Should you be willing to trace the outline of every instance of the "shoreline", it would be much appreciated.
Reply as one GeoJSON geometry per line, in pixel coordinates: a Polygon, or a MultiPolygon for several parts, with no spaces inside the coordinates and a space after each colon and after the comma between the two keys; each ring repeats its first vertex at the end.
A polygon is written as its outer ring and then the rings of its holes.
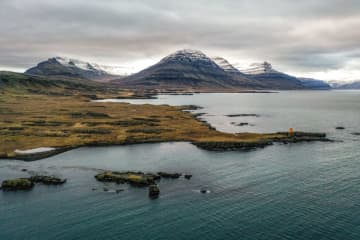
{"type": "Polygon", "coordinates": [[[13,156],[0,156],[0,160],[18,160],[28,162],[40,160],[54,156],[65,152],[83,147],[100,147],[123,146],[145,144],[168,143],[184,142],[189,143],[195,146],[200,149],[208,151],[226,152],[229,151],[240,151],[238,152],[256,150],[277,144],[303,143],[304,142],[333,142],[333,140],[327,138],[325,133],[301,132],[295,132],[293,136],[287,136],[282,132],[277,133],[278,134],[284,134],[284,137],[275,137],[272,139],[270,138],[267,140],[251,142],[253,141],[184,141],[180,140],[168,141],[154,140],[133,142],[131,141],[126,142],[117,144],[113,143],[95,143],[87,144],[76,146],[69,146],[61,148],[46,152],[26,154],[20,154],[13,156]]]}
{"type": "Polygon", "coordinates": [[[28,109],[37,104],[40,111],[35,114],[31,111],[23,113],[21,109],[12,108],[20,105],[11,102],[19,103],[19,99],[16,97],[3,99],[9,112],[1,130],[4,137],[3,141],[5,149],[0,154],[0,159],[31,161],[43,159],[80,147],[103,146],[119,146],[148,143],[181,142],[188,142],[201,149],[213,151],[244,151],[261,148],[278,143],[290,143],[319,141],[330,142],[325,133],[316,133],[294,132],[292,136],[287,132],[263,133],[227,133],[218,131],[206,121],[200,118],[201,114],[192,112],[203,107],[194,105],[177,106],[142,104],[142,105],[110,103],[92,103],[90,97],[79,99],[72,97],[50,97],[39,95],[22,96],[21,103],[28,104],[28,109]],[[55,148],[55,150],[43,152],[24,154],[16,154],[15,149],[33,149],[45,146],[55,148]],[[55,105],[60,101],[61,105],[55,105]],[[54,110],[53,106],[58,106],[54,110]],[[32,101],[28,101],[31,97],[32,101]],[[10,145],[6,145],[8,141],[10,145]]]}

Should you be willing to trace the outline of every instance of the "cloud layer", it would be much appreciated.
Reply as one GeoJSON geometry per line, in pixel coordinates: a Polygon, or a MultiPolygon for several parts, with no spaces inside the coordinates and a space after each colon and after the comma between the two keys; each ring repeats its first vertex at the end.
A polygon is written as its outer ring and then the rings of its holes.
{"type": "Polygon", "coordinates": [[[360,64],[360,0],[305,0],[301,1],[285,0],[233,0],[217,1],[213,0],[183,1],[158,0],[146,1],[128,0],[118,1],[66,0],[62,1],[50,0],[0,0],[0,68],[25,69],[44,59],[57,55],[63,55],[106,64],[127,66],[137,70],[157,61],[163,56],[180,48],[194,48],[199,49],[210,55],[222,56],[237,64],[243,65],[256,61],[270,60],[277,69],[308,77],[314,75],[327,79],[333,79],[332,73],[342,73],[336,75],[336,79],[360,79],[357,70],[360,64]]]}

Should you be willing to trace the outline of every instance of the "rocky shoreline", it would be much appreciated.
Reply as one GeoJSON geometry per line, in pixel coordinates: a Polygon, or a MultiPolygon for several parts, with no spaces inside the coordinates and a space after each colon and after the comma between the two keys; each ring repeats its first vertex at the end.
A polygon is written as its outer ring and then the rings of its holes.
{"type": "MultiPolygon", "coordinates": [[[[252,150],[265,147],[271,145],[275,143],[282,143],[286,144],[290,143],[309,142],[332,142],[334,141],[328,138],[325,133],[303,132],[294,132],[292,136],[287,132],[279,132],[275,134],[281,135],[279,137],[269,138],[265,140],[255,141],[187,141],[192,144],[202,149],[212,151],[241,151],[252,150]]],[[[67,151],[81,147],[85,147],[116,146],[120,146],[138,144],[154,143],[171,142],[178,142],[176,141],[164,141],[157,139],[150,139],[147,141],[136,141],[129,138],[127,141],[119,143],[94,143],[76,146],[67,147],[63,148],[58,148],[55,150],[47,152],[27,154],[17,154],[13,156],[1,156],[0,154],[0,159],[10,159],[28,161],[34,161],[50,157],[67,151]]],[[[215,130],[210,124],[204,121],[203,123],[210,129],[215,130]]]]}
{"type": "Polygon", "coordinates": [[[36,184],[40,183],[46,185],[61,185],[65,183],[66,183],[66,179],[63,179],[52,176],[40,175],[36,175],[26,178],[22,178],[8,179],[3,181],[0,189],[4,191],[10,191],[27,190],[31,190],[35,185],[36,184]]]}
{"type": "Polygon", "coordinates": [[[276,133],[283,137],[276,137],[265,140],[253,142],[239,141],[215,142],[217,141],[205,142],[207,141],[201,142],[191,142],[196,146],[203,149],[210,151],[246,151],[261,148],[272,145],[275,143],[281,143],[286,144],[290,143],[311,142],[334,142],[331,139],[327,138],[325,133],[303,132],[295,132],[292,134],[285,132],[280,132],[276,133]]]}

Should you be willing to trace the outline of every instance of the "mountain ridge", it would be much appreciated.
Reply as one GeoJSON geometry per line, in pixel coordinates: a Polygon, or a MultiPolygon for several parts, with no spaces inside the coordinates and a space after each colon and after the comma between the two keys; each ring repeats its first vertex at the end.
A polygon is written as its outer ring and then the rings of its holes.
{"type": "Polygon", "coordinates": [[[104,66],[75,59],[64,57],[54,57],[44,61],[40,62],[37,66],[31,68],[25,71],[25,74],[31,75],[46,76],[65,76],[77,78],[82,78],[91,80],[106,81],[116,78],[122,77],[120,75],[116,75],[109,66],[104,66]]]}

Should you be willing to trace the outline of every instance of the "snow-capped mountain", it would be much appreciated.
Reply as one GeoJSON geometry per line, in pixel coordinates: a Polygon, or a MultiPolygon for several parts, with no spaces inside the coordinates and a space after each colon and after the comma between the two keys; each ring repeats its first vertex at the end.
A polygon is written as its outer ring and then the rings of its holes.
{"type": "Polygon", "coordinates": [[[273,69],[271,64],[265,61],[261,63],[253,63],[247,68],[241,69],[239,70],[245,74],[253,75],[260,74],[275,73],[279,73],[279,72],[273,69]]]}
{"type": "Polygon", "coordinates": [[[332,88],[337,89],[360,89],[360,81],[339,81],[333,80],[328,82],[332,88]]]}
{"type": "Polygon", "coordinates": [[[121,67],[104,66],[75,59],[63,57],[54,57],[40,63],[36,66],[27,70],[25,73],[30,75],[63,76],[83,78],[87,79],[96,80],[107,80],[117,78],[123,73],[121,67]]]}
{"type": "Polygon", "coordinates": [[[231,64],[225,59],[221,57],[220,57],[216,56],[218,57],[213,57],[212,60],[219,66],[223,69],[224,69],[224,71],[232,73],[239,73],[240,71],[231,64]]]}
{"type": "Polygon", "coordinates": [[[324,90],[331,89],[331,86],[327,83],[325,81],[311,78],[298,78],[302,83],[305,86],[312,89],[317,90],[324,90]]]}
{"type": "Polygon", "coordinates": [[[119,84],[133,87],[140,86],[146,88],[189,88],[198,89],[203,88],[211,89],[242,88],[246,88],[250,87],[245,82],[250,82],[250,80],[242,76],[235,76],[229,73],[201,51],[188,49],[184,49],[175,52],[163,58],[156,64],[137,73],[123,79],[114,81],[119,84]]]}
{"type": "Polygon", "coordinates": [[[281,72],[274,69],[270,63],[265,61],[261,63],[255,63],[251,64],[248,68],[240,69],[240,71],[250,78],[261,82],[270,89],[308,89],[311,88],[302,83],[299,79],[294,76],[289,75],[281,72]]]}

